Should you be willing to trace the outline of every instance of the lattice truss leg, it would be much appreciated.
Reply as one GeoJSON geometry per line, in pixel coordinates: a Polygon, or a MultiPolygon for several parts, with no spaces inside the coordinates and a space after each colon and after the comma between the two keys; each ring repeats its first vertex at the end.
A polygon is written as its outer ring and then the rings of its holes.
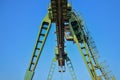
{"type": "MultiPolygon", "coordinates": [[[[66,57],[66,61],[67,67],[71,75],[72,79],[73,80],[77,80],[77,76],[76,75],[72,64],[70,59],[68,58],[70,57],[66,57]]],[[[47,80],[53,80],[53,77],[56,66],[57,62],[57,58],[54,58],[52,61],[51,65],[48,76],[47,80]]],[[[61,72],[60,71],[60,73],[61,73],[61,72]]]]}
{"type": "Polygon", "coordinates": [[[82,24],[82,19],[77,15],[73,12],[71,13],[71,17],[68,24],[69,24],[70,31],[69,29],[70,34],[68,35],[67,36],[68,40],[72,40],[77,44],[79,50],[85,64],[87,68],[92,80],[114,80],[112,75],[110,75],[104,70],[104,66],[103,68],[98,61],[98,53],[96,47],[94,43],[94,41],[92,41],[90,35],[89,37],[88,32],[85,27],[83,23],[82,24]],[[101,74],[101,75],[97,73],[98,70],[101,74]],[[70,39],[69,38],[70,36],[70,39]]]}
{"type": "Polygon", "coordinates": [[[39,31],[38,35],[34,48],[31,60],[28,68],[26,72],[24,80],[32,80],[33,78],[34,72],[38,62],[40,56],[44,46],[46,40],[51,27],[51,21],[48,15],[48,13],[45,18],[44,18],[42,23],[40,27],[40,31],[39,31]]]}

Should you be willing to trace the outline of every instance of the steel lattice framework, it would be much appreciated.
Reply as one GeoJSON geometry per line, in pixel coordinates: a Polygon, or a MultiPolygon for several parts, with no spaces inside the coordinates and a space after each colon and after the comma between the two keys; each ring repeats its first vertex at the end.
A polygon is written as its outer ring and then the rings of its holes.
{"type": "Polygon", "coordinates": [[[56,65],[57,62],[59,67],[60,67],[59,72],[65,72],[65,66],[66,64],[68,68],[70,73],[71,73],[72,79],[73,80],[77,80],[77,75],[76,77],[75,72],[72,64],[70,59],[64,49],[64,43],[65,43],[64,39],[67,39],[65,40],[70,41],[76,43],[80,52],[80,56],[81,55],[84,62],[89,73],[91,77],[91,80],[115,80],[115,77],[112,75],[111,75],[106,71],[104,66],[98,60],[98,52],[95,45],[94,41],[93,41],[91,36],[90,36],[89,32],[84,24],[82,19],[79,14],[75,13],[75,12],[72,8],[72,7],[68,2],[67,0],[51,0],[51,4],[48,9],[48,13],[43,20],[41,26],[40,25],[40,30],[37,37],[31,60],[27,70],[26,73],[24,80],[32,80],[34,75],[35,70],[39,59],[43,49],[51,27],[51,24],[54,23],[56,24],[57,45],[55,48],[55,58],[53,58],[49,72],[47,79],[48,80],[52,80],[52,79],[56,65]],[[96,72],[99,71],[99,74],[96,72]]]}

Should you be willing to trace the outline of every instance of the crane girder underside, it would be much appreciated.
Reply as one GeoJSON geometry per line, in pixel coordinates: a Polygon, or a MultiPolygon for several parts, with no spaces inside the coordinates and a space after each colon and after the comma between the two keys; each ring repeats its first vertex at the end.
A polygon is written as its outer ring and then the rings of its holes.
{"type": "Polygon", "coordinates": [[[55,52],[56,57],[53,60],[51,64],[51,67],[48,76],[47,80],[52,80],[54,72],[56,66],[56,62],[58,61],[58,65],[60,68],[59,72],[64,72],[66,71],[62,68],[64,68],[66,64],[67,66],[68,67],[72,77],[72,80],[77,80],[74,69],[71,62],[69,58],[64,50],[64,43],[65,43],[64,39],[67,39],[65,40],[70,41],[76,43],[80,52],[80,56],[81,55],[84,62],[91,77],[91,80],[115,80],[114,76],[112,75],[108,75],[107,71],[105,71],[104,67],[99,63],[98,58],[98,53],[96,47],[94,43],[94,41],[92,41],[88,31],[83,22],[82,18],[73,11],[71,5],[67,3],[69,2],[66,0],[51,0],[51,4],[49,8],[48,9],[48,13],[43,20],[41,25],[40,28],[37,39],[35,45],[30,63],[26,72],[26,74],[24,80],[32,80],[34,75],[35,70],[39,59],[43,49],[51,27],[51,24],[54,23],[56,24],[57,45],[56,48],[57,48],[57,52],[55,52]]]}
{"type": "Polygon", "coordinates": [[[56,28],[57,42],[58,51],[59,55],[58,54],[59,58],[58,60],[59,66],[61,66],[61,67],[65,65],[65,61],[64,56],[65,56],[64,51],[64,23],[66,18],[65,18],[67,14],[67,0],[51,0],[51,5],[53,16],[53,20],[56,24],[56,28]]]}

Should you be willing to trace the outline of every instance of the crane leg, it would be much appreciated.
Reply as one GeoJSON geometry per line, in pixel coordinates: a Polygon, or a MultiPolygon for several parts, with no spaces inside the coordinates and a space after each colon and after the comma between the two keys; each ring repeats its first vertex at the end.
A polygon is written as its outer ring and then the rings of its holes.
{"type": "Polygon", "coordinates": [[[52,61],[49,72],[47,79],[48,80],[52,80],[55,69],[57,60],[56,59],[55,57],[52,61]]]}
{"type": "Polygon", "coordinates": [[[69,24],[70,30],[72,34],[74,42],[77,44],[79,50],[84,62],[85,63],[88,70],[92,79],[93,80],[97,80],[97,75],[95,69],[95,67],[91,58],[91,55],[88,48],[85,37],[86,36],[84,32],[82,27],[81,22],[78,18],[75,13],[72,13],[71,15],[71,19],[69,20],[69,24]]]}
{"type": "Polygon", "coordinates": [[[36,40],[36,41],[32,55],[30,63],[26,72],[24,80],[32,80],[33,78],[34,72],[36,68],[37,64],[41,54],[45,43],[49,32],[51,27],[51,20],[49,18],[48,13],[43,20],[41,25],[40,28],[37,39],[36,40]]]}
{"type": "Polygon", "coordinates": [[[66,63],[70,73],[72,77],[72,80],[77,80],[77,78],[72,64],[71,59],[70,61],[69,57],[66,58],[66,63]]]}

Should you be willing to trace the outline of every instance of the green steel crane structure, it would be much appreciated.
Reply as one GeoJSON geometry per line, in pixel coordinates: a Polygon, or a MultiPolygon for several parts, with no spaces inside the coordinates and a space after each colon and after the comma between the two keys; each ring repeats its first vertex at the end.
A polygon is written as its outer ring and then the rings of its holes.
{"type": "Polygon", "coordinates": [[[56,65],[57,62],[59,67],[59,72],[65,72],[65,66],[66,64],[72,77],[72,80],[77,80],[77,76],[76,75],[72,64],[70,59],[64,49],[65,45],[63,44],[65,43],[64,39],[66,39],[66,41],[74,42],[77,45],[83,60],[89,73],[91,77],[91,80],[115,80],[115,76],[111,75],[106,71],[104,66],[98,60],[98,53],[95,44],[90,35],[89,32],[84,24],[82,19],[79,14],[75,12],[72,8],[72,7],[68,2],[67,0],[51,0],[51,3],[48,9],[48,13],[47,14],[43,20],[38,34],[32,55],[30,62],[30,63],[26,72],[24,80],[32,80],[34,75],[37,64],[40,57],[50,30],[52,22],[56,24],[57,45],[55,48],[55,58],[53,58],[49,72],[47,79],[48,80],[52,80],[54,72],[56,65]],[[98,72],[99,70],[99,74],[98,72]]]}

